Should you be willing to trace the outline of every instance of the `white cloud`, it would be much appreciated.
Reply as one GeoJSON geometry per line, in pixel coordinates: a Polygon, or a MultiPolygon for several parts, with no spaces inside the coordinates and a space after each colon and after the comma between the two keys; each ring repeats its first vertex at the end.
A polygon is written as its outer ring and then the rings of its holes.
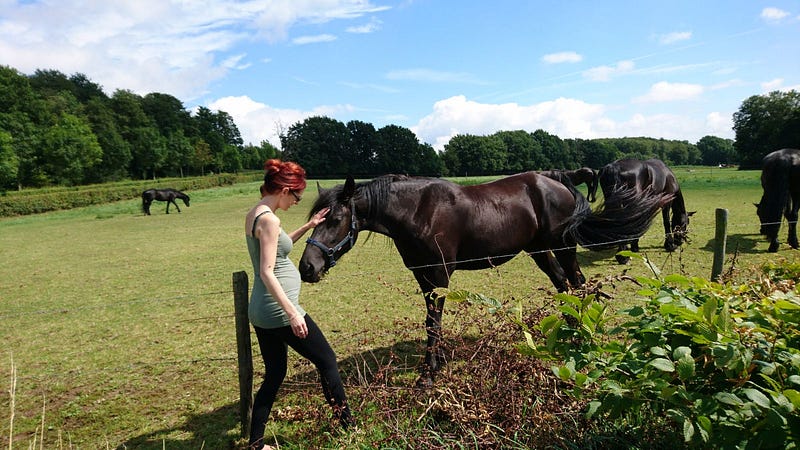
{"type": "Polygon", "coordinates": [[[800,92],[800,85],[784,86],[784,78],[777,78],[772,80],[761,83],[761,90],[765,93],[776,91],[780,91],[787,92],[793,90],[800,92]]]}
{"type": "Polygon", "coordinates": [[[709,87],[710,90],[720,90],[729,88],[734,87],[739,87],[747,85],[743,80],[739,79],[732,79],[719,83],[715,84],[709,87]]]}
{"type": "Polygon", "coordinates": [[[705,91],[702,85],[682,83],[659,82],[651,86],[650,90],[644,95],[637,97],[632,100],[635,103],[649,103],[675,101],[690,100],[698,97],[705,91]]]}
{"type": "Polygon", "coordinates": [[[761,87],[763,92],[769,92],[777,90],[783,85],[784,79],[782,78],[777,78],[772,80],[761,83],[761,87]]]}
{"type": "Polygon", "coordinates": [[[731,138],[733,137],[733,113],[728,113],[724,114],[717,112],[712,112],[706,115],[706,130],[708,132],[704,135],[711,135],[720,137],[731,138]]]}
{"type": "Polygon", "coordinates": [[[372,33],[378,31],[381,27],[381,21],[373,17],[369,23],[357,26],[346,27],[345,31],[349,33],[364,34],[372,33]]]}
{"type": "Polygon", "coordinates": [[[245,144],[259,145],[263,141],[267,141],[280,149],[280,133],[296,123],[313,116],[323,116],[332,117],[345,113],[351,112],[355,109],[349,105],[320,106],[308,111],[304,111],[292,109],[279,109],[253,100],[247,96],[238,96],[234,97],[223,97],[207,105],[208,109],[224,111],[231,115],[239,130],[245,144]]]}
{"type": "Polygon", "coordinates": [[[227,58],[221,63],[222,67],[233,69],[242,70],[247,68],[251,66],[251,63],[239,63],[245,56],[244,54],[239,54],[237,55],[233,55],[227,58]]]}
{"type": "Polygon", "coordinates": [[[616,65],[610,66],[600,66],[589,69],[583,72],[583,76],[588,79],[595,81],[610,81],[611,78],[631,72],[635,66],[634,62],[630,61],[619,61],[616,65]]]}
{"type": "Polygon", "coordinates": [[[433,145],[437,150],[441,150],[451,137],[460,134],[488,135],[501,130],[514,130],[521,129],[531,131],[542,129],[562,137],[590,137],[604,134],[608,121],[603,116],[604,106],[589,104],[579,100],[563,98],[527,106],[514,103],[498,104],[486,104],[468,100],[463,96],[455,96],[436,102],[433,106],[433,111],[418,122],[412,129],[420,139],[433,145]]]}
{"type": "Polygon", "coordinates": [[[410,129],[423,141],[429,143],[440,152],[450,139],[457,134],[489,135],[499,131],[523,130],[531,132],[541,129],[563,138],[575,138],[590,139],[608,137],[631,137],[644,136],[658,138],[696,141],[708,134],[726,138],[733,138],[731,113],[713,112],[704,117],[697,117],[686,114],[663,114],[647,115],[632,112],[628,118],[614,119],[609,114],[615,111],[601,104],[592,104],[576,99],[562,98],[530,105],[520,105],[515,103],[489,104],[472,101],[463,96],[454,96],[435,103],[431,112],[410,129]]]}
{"type": "Polygon", "coordinates": [[[265,2],[254,0],[248,0],[253,8],[257,10],[258,17],[255,22],[259,29],[261,34],[271,41],[277,41],[286,39],[290,27],[298,23],[312,23],[316,24],[329,22],[335,20],[349,20],[361,18],[366,15],[390,9],[390,7],[380,6],[374,6],[367,0],[308,0],[304,1],[286,0],[276,0],[265,2]]]}
{"type": "Polygon", "coordinates": [[[556,53],[547,54],[542,57],[542,61],[547,64],[574,63],[582,61],[583,59],[582,55],[575,52],[569,51],[556,53]]]}
{"type": "Polygon", "coordinates": [[[667,45],[691,39],[693,33],[688,31],[684,31],[682,32],[674,32],[663,35],[659,37],[659,42],[662,44],[667,45]]]}
{"type": "Polygon", "coordinates": [[[336,36],[329,34],[320,34],[322,35],[307,36],[303,36],[292,39],[292,43],[296,45],[302,45],[334,41],[338,38],[336,36]]]}
{"type": "Polygon", "coordinates": [[[162,0],[137,0],[91,1],[88,7],[85,0],[60,0],[56,2],[12,2],[14,7],[3,7],[0,23],[0,52],[4,63],[29,75],[38,69],[53,69],[69,74],[82,73],[102,86],[109,95],[116,89],[129,89],[137,93],[165,92],[187,101],[200,97],[211,83],[221,79],[231,70],[240,70],[251,66],[246,54],[224,55],[237,45],[257,37],[272,42],[287,40],[288,30],[297,23],[323,23],[335,20],[355,20],[390,8],[374,5],[368,0],[277,0],[266,2],[259,0],[223,0],[167,2],[162,0]]]}
{"type": "Polygon", "coordinates": [[[783,10],[776,8],[772,7],[768,7],[763,9],[760,15],[761,18],[769,22],[774,22],[779,21],[788,16],[789,16],[789,13],[783,10]]]}

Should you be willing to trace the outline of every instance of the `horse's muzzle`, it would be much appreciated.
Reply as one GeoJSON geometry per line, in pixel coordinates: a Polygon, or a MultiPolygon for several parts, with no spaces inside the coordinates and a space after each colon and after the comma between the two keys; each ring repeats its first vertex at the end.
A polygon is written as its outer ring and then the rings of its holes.
{"type": "Polygon", "coordinates": [[[320,281],[323,270],[316,270],[314,266],[303,261],[301,261],[299,265],[299,269],[302,281],[309,283],[316,283],[320,281]]]}

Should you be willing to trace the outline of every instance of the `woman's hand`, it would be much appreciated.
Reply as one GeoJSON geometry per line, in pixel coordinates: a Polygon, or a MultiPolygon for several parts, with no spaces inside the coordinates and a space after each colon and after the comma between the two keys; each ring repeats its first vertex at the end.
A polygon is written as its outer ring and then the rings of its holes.
{"type": "Polygon", "coordinates": [[[308,330],[306,322],[304,316],[300,316],[299,314],[291,317],[290,320],[290,324],[293,332],[295,336],[302,339],[306,338],[308,334],[308,330]]]}
{"type": "Polygon", "coordinates": [[[326,220],[325,216],[327,215],[330,210],[330,207],[325,207],[312,216],[308,223],[312,229],[317,226],[326,220]]]}

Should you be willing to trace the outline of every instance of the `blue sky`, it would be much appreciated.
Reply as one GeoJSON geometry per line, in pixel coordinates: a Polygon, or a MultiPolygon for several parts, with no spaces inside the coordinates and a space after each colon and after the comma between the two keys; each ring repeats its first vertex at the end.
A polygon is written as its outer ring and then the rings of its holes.
{"type": "Polygon", "coordinates": [[[201,105],[231,114],[247,144],[267,140],[279,147],[278,132],[310,116],[323,115],[345,122],[356,119],[381,127],[392,123],[406,127],[440,151],[453,134],[487,135],[499,130],[545,130],[564,138],[585,138],[639,136],[696,141],[707,134],[733,139],[732,116],[747,97],[776,90],[800,89],[800,0],[545,1],[523,0],[259,0],[226,1],[110,0],[0,0],[0,63],[30,75],[38,68],[85,74],[111,95],[118,88],[142,94],[158,92],[177,96],[189,110],[201,105]]]}

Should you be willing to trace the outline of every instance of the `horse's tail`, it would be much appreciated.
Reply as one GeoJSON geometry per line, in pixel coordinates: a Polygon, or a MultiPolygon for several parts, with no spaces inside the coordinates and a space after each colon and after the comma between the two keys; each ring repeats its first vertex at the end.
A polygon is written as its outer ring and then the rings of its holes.
{"type": "Polygon", "coordinates": [[[146,190],[142,192],[142,212],[146,214],[150,214],[149,207],[149,206],[152,201],[152,190],[146,190]]]}
{"type": "Polygon", "coordinates": [[[649,228],[657,212],[667,203],[672,200],[674,194],[653,194],[651,190],[640,191],[626,187],[619,187],[608,198],[614,198],[613,202],[606,202],[596,211],[592,211],[588,202],[582,195],[576,197],[576,208],[570,222],[565,230],[565,234],[569,235],[582,246],[591,250],[602,250],[616,247],[621,243],[640,238],[649,228]]]}

